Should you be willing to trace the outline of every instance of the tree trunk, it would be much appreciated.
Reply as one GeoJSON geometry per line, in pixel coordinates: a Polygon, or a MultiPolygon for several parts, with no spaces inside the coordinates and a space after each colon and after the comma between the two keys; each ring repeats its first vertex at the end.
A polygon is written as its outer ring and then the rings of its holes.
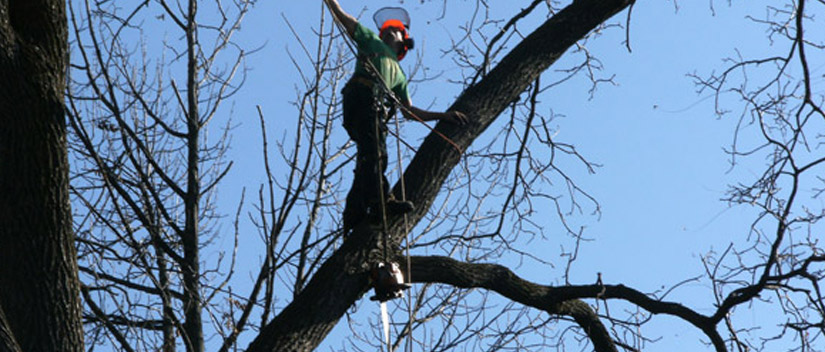
{"type": "MultiPolygon", "coordinates": [[[[447,124],[439,124],[436,129],[443,133],[465,150],[527,86],[560,57],[569,47],[603,22],[629,5],[631,0],[578,0],[548,20],[519,44],[477,85],[467,89],[452,107],[456,110],[465,112],[472,122],[460,128],[447,124]]],[[[264,327],[247,351],[307,351],[316,348],[348,308],[368,290],[368,281],[363,265],[370,263],[371,254],[377,247],[378,232],[363,226],[358,228],[319,270],[301,293],[271,322],[264,327]]],[[[460,159],[460,154],[439,136],[432,132],[423,143],[404,175],[409,199],[416,203],[416,210],[411,216],[413,225],[421,219],[431,205],[448,175],[460,159]]],[[[399,217],[391,218],[390,235],[394,244],[405,235],[399,217]]],[[[394,192],[399,200],[400,187],[396,186],[394,192]]]]}
{"type": "Polygon", "coordinates": [[[13,334],[3,311],[1,304],[0,307],[0,352],[20,352],[20,348],[13,334]]]}
{"type": "Polygon", "coordinates": [[[200,206],[201,195],[200,184],[200,126],[198,103],[198,51],[197,24],[196,20],[197,8],[197,0],[188,0],[186,37],[187,47],[187,109],[186,113],[187,127],[187,186],[184,198],[185,208],[185,224],[182,241],[184,254],[183,280],[184,284],[184,294],[183,305],[185,318],[184,325],[184,341],[189,352],[204,352],[204,341],[202,317],[202,304],[200,278],[199,236],[200,206]]]}
{"type": "Polygon", "coordinates": [[[0,0],[0,112],[0,236],[0,302],[10,330],[22,351],[83,351],[83,341],[76,256],[69,199],[65,116],[63,111],[65,75],[68,60],[65,3],[59,0],[40,0],[16,1],[0,0]]]}

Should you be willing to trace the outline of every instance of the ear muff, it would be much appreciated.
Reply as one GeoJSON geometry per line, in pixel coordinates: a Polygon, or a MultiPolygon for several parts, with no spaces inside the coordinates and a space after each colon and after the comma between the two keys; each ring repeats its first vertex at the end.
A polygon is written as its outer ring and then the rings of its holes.
{"type": "Polygon", "coordinates": [[[402,32],[403,38],[403,48],[398,54],[397,58],[399,61],[403,59],[407,52],[414,47],[414,40],[410,36],[403,22],[400,21],[400,20],[392,19],[387,20],[381,25],[379,35],[383,35],[384,31],[390,28],[394,28],[398,29],[402,32]]]}
{"type": "Polygon", "coordinates": [[[400,52],[398,53],[397,60],[400,61],[403,59],[408,51],[414,48],[414,39],[408,36],[403,40],[403,46],[400,52]]]}

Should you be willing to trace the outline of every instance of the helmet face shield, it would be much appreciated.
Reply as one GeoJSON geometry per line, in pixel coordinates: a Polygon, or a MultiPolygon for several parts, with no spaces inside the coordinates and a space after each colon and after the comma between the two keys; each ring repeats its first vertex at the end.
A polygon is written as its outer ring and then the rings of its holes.
{"type": "Polygon", "coordinates": [[[400,30],[402,34],[403,45],[401,49],[398,53],[399,62],[414,45],[414,42],[410,36],[408,30],[410,27],[410,18],[408,13],[403,8],[395,7],[385,7],[380,9],[374,14],[373,18],[379,30],[382,36],[384,31],[390,28],[394,28],[400,30]]]}
{"type": "Polygon", "coordinates": [[[377,27],[381,29],[385,23],[390,20],[396,20],[400,22],[406,29],[410,28],[410,19],[409,15],[405,9],[398,7],[385,7],[376,11],[373,18],[377,27]]]}

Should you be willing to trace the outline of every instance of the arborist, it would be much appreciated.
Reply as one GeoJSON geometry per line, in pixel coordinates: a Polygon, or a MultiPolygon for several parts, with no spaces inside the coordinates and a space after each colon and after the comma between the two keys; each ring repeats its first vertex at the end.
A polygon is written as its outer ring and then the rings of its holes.
{"type": "Polygon", "coordinates": [[[388,131],[386,123],[397,102],[401,104],[401,110],[404,117],[423,121],[444,120],[458,124],[467,123],[467,117],[459,111],[437,112],[427,111],[413,106],[410,98],[407,79],[399,63],[413,46],[413,41],[408,32],[410,22],[408,14],[402,8],[384,8],[375,13],[374,19],[379,29],[378,35],[360,23],[352,16],[343,11],[337,0],[325,0],[333,14],[356,44],[358,53],[355,72],[343,89],[343,124],[350,137],[356,143],[357,153],[353,185],[348,194],[343,217],[345,235],[365,218],[376,219],[381,215],[381,201],[385,202],[386,212],[399,214],[411,211],[415,208],[411,202],[392,199],[389,195],[389,185],[384,175],[387,165],[386,137],[388,131]]]}

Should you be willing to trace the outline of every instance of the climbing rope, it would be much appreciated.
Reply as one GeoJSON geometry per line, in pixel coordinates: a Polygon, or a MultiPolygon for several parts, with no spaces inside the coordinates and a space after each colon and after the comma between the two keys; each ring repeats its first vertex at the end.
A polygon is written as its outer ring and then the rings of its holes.
{"type": "MultiPolygon", "coordinates": [[[[364,60],[366,68],[376,80],[380,87],[387,95],[391,99],[393,104],[401,109],[414,119],[426,127],[430,132],[434,133],[454,148],[459,154],[463,153],[461,147],[444,134],[429,125],[412,111],[408,109],[388,86],[388,85],[378,73],[377,69],[370,60],[364,60]]],[[[358,55],[356,47],[348,35],[346,30],[341,22],[332,12],[330,8],[334,22],[339,31],[343,34],[344,41],[350,51],[357,57],[358,55]]],[[[329,8],[328,0],[324,0],[324,2],[329,8]]],[[[400,139],[400,134],[395,136],[400,139]]]]}
{"type": "MultiPolygon", "coordinates": [[[[408,282],[412,282],[411,273],[411,262],[410,249],[411,245],[408,221],[408,217],[406,213],[403,216],[403,220],[405,235],[406,246],[405,250],[406,268],[406,278],[408,282]]],[[[411,288],[411,292],[407,296],[408,320],[408,326],[407,351],[412,352],[412,328],[415,316],[415,311],[412,304],[412,297],[415,292],[415,290],[411,288]]],[[[403,170],[401,162],[402,158],[401,154],[400,137],[395,139],[397,144],[396,148],[397,154],[397,159],[399,163],[398,171],[400,182],[402,198],[401,201],[406,203],[406,192],[405,183],[403,180],[403,170]]],[[[397,117],[395,120],[396,133],[400,135],[400,125],[397,117]]]]}
{"type": "MultiPolygon", "coordinates": [[[[450,144],[461,154],[461,149],[457,144],[441,133],[432,128],[402,103],[379,74],[377,69],[370,60],[364,60],[367,71],[378,81],[380,88],[384,91],[384,95],[393,101],[394,105],[403,109],[412,117],[423,124],[431,131],[435,133],[450,144]]],[[[384,192],[384,178],[381,174],[379,181],[380,212],[383,231],[383,253],[385,265],[391,265],[389,259],[389,237],[386,207],[386,196],[384,192]]],[[[406,188],[403,173],[403,165],[401,151],[401,139],[399,122],[396,117],[395,122],[396,131],[395,132],[399,179],[401,190],[401,202],[406,202],[406,188]]],[[[406,212],[403,216],[404,231],[406,239],[406,281],[411,283],[411,270],[410,249],[411,245],[409,231],[408,217],[406,212]]],[[[408,324],[408,336],[406,345],[408,352],[412,352],[412,326],[414,319],[414,310],[412,304],[412,293],[407,296],[408,324]]],[[[388,352],[392,350],[392,346],[389,340],[388,321],[386,314],[386,305],[382,301],[382,318],[384,322],[384,334],[388,352]]],[[[358,53],[348,35],[343,35],[345,43],[353,54],[357,57],[358,53]]],[[[347,34],[342,24],[332,11],[331,12],[336,26],[341,33],[347,34]]],[[[387,110],[380,106],[376,107],[383,113],[382,121],[387,121],[387,110]]],[[[380,134],[378,123],[375,123],[375,136],[380,134]]],[[[383,99],[379,99],[377,104],[383,104],[383,99]]],[[[324,0],[325,4],[330,7],[328,0],[324,0]]],[[[376,151],[380,149],[380,145],[376,145],[376,151]]],[[[379,163],[383,161],[378,155],[379,163]]],[[[380,143],[376,138],[376,144],[380,143]]]]}

